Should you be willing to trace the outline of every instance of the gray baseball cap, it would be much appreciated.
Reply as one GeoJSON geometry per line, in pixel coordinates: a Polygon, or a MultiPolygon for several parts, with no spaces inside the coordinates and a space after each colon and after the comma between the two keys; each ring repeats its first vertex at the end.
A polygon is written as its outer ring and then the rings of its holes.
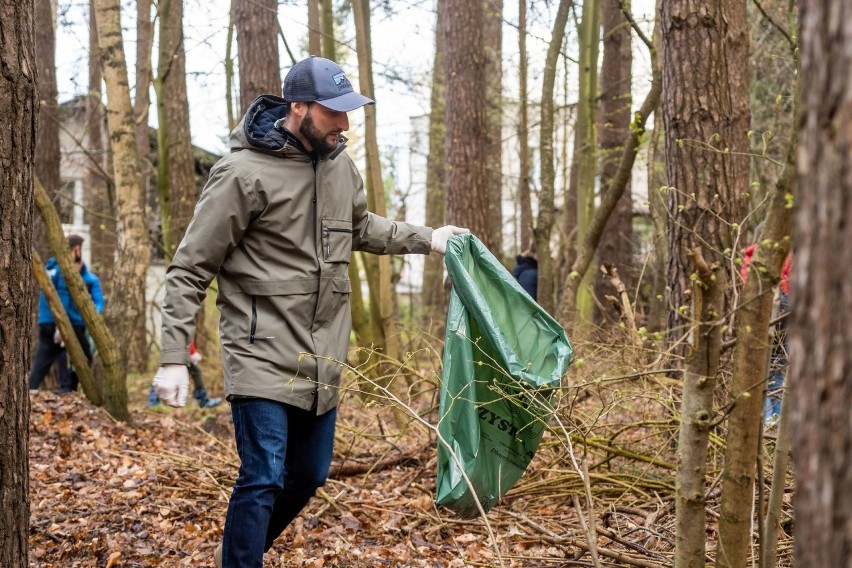
{"type": "Polygon", "coordinates": [[[283,83],[282,94],[285,101],[290,102],[316,102],[334,111],[348,112],[369,104],[375,104],[375,101],[354,91],[352,85],[339,65],[332,61],[320,57],[312,56],[295,64],[288,72],[283,83]]]}

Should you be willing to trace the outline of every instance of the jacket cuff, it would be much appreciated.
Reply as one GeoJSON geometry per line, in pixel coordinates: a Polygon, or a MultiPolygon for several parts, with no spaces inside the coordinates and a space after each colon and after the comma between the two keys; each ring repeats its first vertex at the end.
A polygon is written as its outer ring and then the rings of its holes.
{"type": "Polygon", "coordinates": [[[189,360],[188,349],[170,349],[161,351],[160,360],[160,366],[167,365],[178,364],[189,365],[189,360]]]}

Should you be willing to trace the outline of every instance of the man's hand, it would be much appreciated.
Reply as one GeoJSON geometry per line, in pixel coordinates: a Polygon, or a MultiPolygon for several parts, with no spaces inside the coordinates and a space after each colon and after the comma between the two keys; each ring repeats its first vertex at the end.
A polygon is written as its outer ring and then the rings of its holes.
{"type": "Polygon", "coordinates": [[[60,345],[61,344],[63,340],[62,339],[61,333],[58,327],[57,327],[54,334],[53,339],[53,340],[56,345],[60,345]]]}
{"type": "Polygon", "coordinates": [[[454,235],[469,233],[469,229],[457,227],[452,225],[448,225],[434,230],[432,234],[431,247],[432,251],[437,252],[443,255],[446,251],[446,247],[449,239],[454,235]]]}
{"type": "Polygon", "coordinates": [[[189,379],[187,367],[184,365],[177,364],[173,365],[160,366],[155,376],[152,385],[156,394],[163,403],[173,407],[182,407],[186,405],[189,388],[189,379]]]}

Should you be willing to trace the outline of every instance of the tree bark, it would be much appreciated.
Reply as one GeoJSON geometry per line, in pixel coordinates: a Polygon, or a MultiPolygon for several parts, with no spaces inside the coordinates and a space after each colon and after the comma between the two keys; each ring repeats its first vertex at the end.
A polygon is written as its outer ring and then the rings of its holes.
{"type": "Polygon", "coordinates": [[[749,123],[747,79],[748,45],[744,27],[745,5],[734,0],[707,3],[694,0],[674,0],[661,3],[661,25],[663,48],[663,112],[666,140],[667,176],[671,187],[667,189],[669,253],[668,279],[672,305],[668,326],[672,337],[683,335],[687,339],[678,350],[685,358],[685,369],[676,490],[676,541],[675,564],[680,568],[705,566],[705,482],[708,436],[713,416],[713,394],[720,355],[722,323],[732,308],[728,269],[731,264],[725,257],[734,246],[735,224],[743,220],[748,181],[747,136],[749,123]]]}
{"type": "Polygon", "coordinates": [[[337,60],[334,27],[334,18],[332,0],[322,0],[321,12],[322,30],[322,49],[323,57],[332,60],[337,60]]]}
{"type": "MultiPolygon", "coordinates": [[[[105,394],[116,386],[125,384],[126,371],[116,341],[109,326],[97,311],[93,301],[78,271],[73,266],[67,252],[67,242],[63,234],[58,215],[45,191],[36,179],[35,188],[35,203],[45,224],[53,253],[71,297],[96,345],[97,355],[102,361],[104,370],[103,391],[97,386],[90,392],[84,383],[84,391],[91,402],[97,405],[109,402],[105,394]]],[[[106,409],[118,420],[128,420],[125,393],[125,402],[122,413],[122,406],[113,402],[118,411],[113,414],[111,405],[105,404],[106,409]]],[[[71,337],[70,330],[62,330],[63,337],[71,337]]]]}
{"type": "MultiPolygon", "coordinates": [[[[44,295],[57,327],[64,341],[67,353],[78,377],[84,393],[88,399],[96,405],[101,405],[100,393],[93,376],[90,365],[73,329],[72,325],[56,289],[46,271],[40,255],[33,248],[32,267],[32,272],[36,282],[44,295]]],[[[58,237],[61,244],[64,240],[60,224],[58,237]]],[[[66,249],[56,256],[67,256],[66,249]]]]}
{"type": "Polygon", "coordinates": [[[322,56],[322,29],[320,11],[320,0],[307,0],[308,10],[308,49],[309,55],[322,56]]]}
{"type": "Polygon", "coordinates": [[[774,294],[780,281],[782,268],[789,249],[794,209],[788,206],[795,174],[796,133],[793,129],[787,159],[782,176],[778,180],[772,195],[760,242],[748,266],[748,276],[740,296],[737,317],[737,341],[733,353],[733,369],[730,391],[733,405],[728,418],[720,508],[719,541],[716,566],[732,568],[747,565],[753,514],[753,501],[755,478],[755,461],[761,436],[765,381],[768,371],[766,364],[771,346],[767,338],[774,294]]]}
{"type": "Polygon", "coordinates": [[[849,278],[849,264],[852,259],[852,169],[850,159],[852,155],[852,52],[852,7],[849,3],[824,0],[804,0],[800,5],[802,110],[798,151],[793,280],[791,284],[793,305],[789,333],[791,367],[789,376],[793,409],[796,490],[795,511],[796,524],[795,561],[797,566],[848,566],[852,558],[852,471],[849,466],[852,443],[849,414],[852,394],[852,328],[848,323],[852,307],[849,278]]]}
{"type": "Polygon", "coordinates": [[[146,197],[153,171],[152,157],[153,151],[149,132],[150,92],[153,72],[152,67],[152,55],[154,35],[154,30],[151,16],[152,0],[137,0],[137,35],[136,54],[135,95],[133,113],[135,124],[134,132],[139,162],[141,186],[146,197]]]}
{"type": "MultiPolygon", "coordinates": [[[[368,256],[363,257],[370,290],[370,309],[373,326],[372,332],[374,345],[391,358],[398,359],[399,351],[399,340],[393,306],[393,291],[391,277],[390,256],[368,256]]],[[[375,104],[363,107],[365,115],[366,178],[368,209],[381,216],[386,217],[385,194],[376,131],[376,113],[375,104]]],[[[369,0],[352,0],[356,29],[356,43],[358,56],[360,92],[364,95],[374,100],[372,74],[372,55],[370,27],[369,0]]]]}
{"type": "Polygon", "coordinates": [[[483,31],[484,47],[486,60],[485,75],[487,83],[486,92],[486,118],[488,134],[485,143],[485,155],[486,178],[485,187],[489,194],[487,208],[489,234],[477,235],[497,258],[502,258],[503,240],[502,189],[503,185],[502,152],[503,101],[502,96],[502,46],[503,0],[480,0],[483,4],[483,14],[484,20],[483,31]]]}
{"type": "MultiPolygon", "coordinates": [[[[445,102],[444,47],[443,21],[445,17],[445,0],[437,0],[435,43],[435,51],[432,72],[431,99],[429,119],[429,151],[427,160],[426,203],[425,222],[428,227],[439,227],[446,224],[446,198],[445,185],[446,181],[445,158],[446,127],[445,118],[446,109],[445,102]]],[[[446,295],[444,287],[444,265],[441,255],[426,255],[424,263],[423,291],[424,319],[435,322],[439,329],[446,313],[446,295]]]]}
{"type": "MultiPolygon", "coordinates": [[[[49,192],[52,198],[58,195],[62,188],[60,176],[60,152],[57,81],[55,62],[56,40],[56,13],[54,3],[50,0],[36,0],[34,4],[35,18],[35,42],[39,100],[38,126],[36,131],[35,174],[49,192]]],[[[34,217],[34,245],[39,254],[46,254],[50,251],[45,229],[38,217],[34,217]]]]}
{"type": "MultiPolygon", "coordinates": [[[[143,212],[144,193],[141,182],[132,108],[130,102],[126,63],[123,47],[120,17],[120,2],[116,0],[96,0],[100,48],[108,101],[108,125],[114,162],[118,220],[117,225],[118,243],[113,284],[113,298],[121,300],[107,303],[105,318],[121,350],[121,360],[128,369],[139,370],[146,368],[148,355],[145,333],[145,284],[150,255],[147,226],[143,212]]],[[[106,409],[114,416],[121,419],[128,419],[126,377],[122,376],[105,383],[104,396],[106,409]]]]}
{"type": "Polygon", "coordinates": [[[183,34],[183,0],[161,0],[159,7],[159,39],[158,76],[154,82],[158,108],[158,183],[162,221],[164,250],[167,262],[171,260],[178,245],[182,239],[193,213],[197,197],[194,159],[191,142],[186,80],[186,59],[183,34]]]}
{"type": "MultiPolygon", "coordinates": [[[[577,213],[574,258],[578,256],[579,249],[589,231],[591,221],[595,208],[596,180],[598,172],[597,147],[597,129],[596,124],[598,92],[598,63],[600,36],[600,0],[588,0],[583,4],[582,19],[578,33],[580,46],[578,103],[574,142],[573,166],[577,171],[577,213]]],[[[595,306],[592,294],[595,280],[595,272],[580,273],[581,282],[577,286],[575,292],[577,321],[586,324],[593,323],[595,306]]]]}
{"type": "Polygon", "coordinates": [[[116,244],[115,233],[115,201],[111,178],[108,174],[104,133],[105,118],[102,100],[102,75],[98,42],[94,0],[89,0],[89,76],[86,109],[87,122],[85,136],[89,156],[84,169],[83,182],[86,205],[89,215],[91,261],[90,269],[100,276],[105,298],[111,297],[111,275],[113,271],[116,244]]]}
{"type": "Polygon", "coordinates": [[[591,220],[583,242],[570,269],[565,285],[560,312],[560,319],[566,326],[573,320],[575,313],[576,289],[592,263],[609,216],[617,206],[624,191],[628,184],[649,115],[657,110],[662,92],[662,80],[655,50],[651,48],[652,80],[651,87],[639,110],[635,114],[629,128],[628,138],[624,143],[620,162],[606,193],[603,197],[591,220]]]}
{"type": "Polygon", "coordinates": [[[572,2],[571,0],[560,0],[548,49],[542,81],[541,111],[540,119],[541,188],[538,199],[539,208],[535,230],[535,238],[538,260],[538,286],[537,301],[548,313],[555,314],[556,301],[553,283],[554,270],[550,249],[550,238],[555,220],[554,203],[555,197],[554,136],[554,88],[558,58],[563,43],[566,25],[572,2]]]}
{"type": "MultiPolygon", "coordinates": [[[[629,129],[631,121],[632,53],[630,25],[620,6],[621,0],[603,0],[603,53],[601,67],[601,90],[599,139],[600,149],[600,184],[602,197],[608,192],[618,170],[625,142],[629,140],[629,129]]],[[[633,237],[632,224],[633,208],[631,188],[629,181],[607,222],[598,247],[598,256],[600,263],[610,264],[617,267],[621,280],[628,290],[633,289],[633,237]]],[[[597,277],[595,288],[598,299],[611,292],[611,287],[601,272],[596,271],[597,277]]]]}
{"type": "Polygon", "coordinates": [[[240,103],[241,113],[245,113],[249,105],[261,94],[270,94],[281,95],[281,79],[279,66],[278,37],[276,32],[278,28],[276,0],[236,0],[236,22],[238,49],[240,84],[240,103]]]}
{"type": "Polygon", "coordinates": [[[484,48],[484,18],[482,2],[466,0],[445,0],[446,15],[443,22],[446,92],[452,93],[452,105],[446,105],[446,160],[447,214],[449,223],[469,228],[473,234],[483,239],[483,243],[490,249],[495,244],[489,242],[491,218],[489,211],[491,195],[487,186],[486,155],[486,140],[489,134],[486,107],[487,78],[485,72],[488,63],[484,48]]]}
{"type": "Polygon", "coordinates": [[[3,71],[0,75],[0,114],[7,125],[0,134],[0,230],[4,244],[0,248],[0,378],[0,406],[3,410],[0,422],[0,551],[0,566],[11,568],[25,568],[29,565],[28,544],[30,511],[29,506],[29,468],[28,453],[30,408],[26,377],[30,362],[29,331],[31,327],[34,290],[31,276],[31,261],[33,214],[33,159],[36,141],[35,134],[38,109],[33,0],[0,0],[0,49],[3,71]]]}
{"type": "Polygon", "coordinates": [[[528,62],[526,42],[527,37],[527,11],[526,0],[519,0],[519,22],[518,26],[519,44],[519,97],[518,110],[519,114],[518,133],[519,157],[519,175],[518,198],[520,213],[519,247],[521,252],[529,249],[534,242],[533,237],[533,223],[531,201],[530,153],[528,132],[529,126],[528,116],[529,112],[527,87],[528,83],[528,62]]]}

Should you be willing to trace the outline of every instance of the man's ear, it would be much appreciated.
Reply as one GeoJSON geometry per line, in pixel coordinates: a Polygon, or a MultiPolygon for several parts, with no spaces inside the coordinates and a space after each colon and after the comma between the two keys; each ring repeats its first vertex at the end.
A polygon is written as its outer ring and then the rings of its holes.
{"type": "Polygon", "coordinates": [[[300,118],[304,117],[307,112],[308,104],[303,102],[291,102],[291,112],[296,116],[300,118]]]}

